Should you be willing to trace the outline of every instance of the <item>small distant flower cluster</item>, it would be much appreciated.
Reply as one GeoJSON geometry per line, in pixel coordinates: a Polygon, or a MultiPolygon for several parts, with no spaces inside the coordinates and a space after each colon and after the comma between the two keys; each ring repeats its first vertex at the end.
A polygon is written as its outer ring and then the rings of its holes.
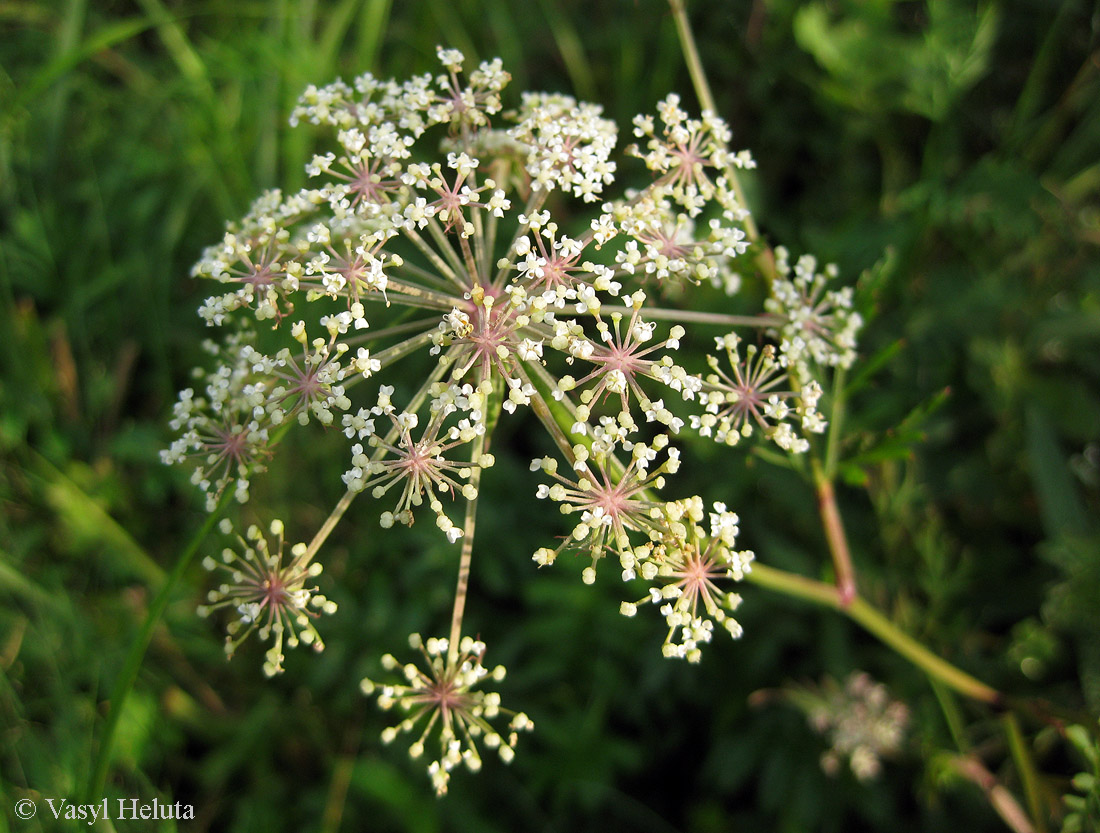
{"type": "MultiPolygon", "coordinates": [[[[824,372],[851,364],[859,322],[849,291],[828,288],[836,272],[804,256],[792,267],[781,249],[764,310],[750,316],[659,307],[655,298],[690,299],[694,285],[714,286],[734,310],[750,243],[732,177],[755,164],[747,152],[729,151],[730,130],[713,112],[692,117],[673,94],[636,120],[624,161],[612,159],[619,132],[598,107],[558,94],[528,93],[509,111],[502,93],[509,79],[499,60],[483,62],[466,75],[459,51],[439,49],[440,71],[400,82],[372,76],[305,90],[291,122],[312,124],[329,142],[305,167],[312,183],[298,193],[267,192],[203,254],[192,273],[218,287],[199,309],[203,320],[224,334],[208,344],[213,367],[196,371],[194,385],[181,393],[171,423],[178,437],[162,454],[166,462],[189,464],[211,511],[228,495],[243,503],[285,429],[314,423],[347,437],[346,498],[308,547],[294,547],[290,564],[282,566],[282,530],[273,549],[252,529],[224,561],[231,579],[211,595],[211,608],[231,610],[230,653],[249,632],[275,639],[264,670],[281,671],[283,646],[321,643],[312,618],[332,608],[307,581],[318,574],[315,552],[355,495],[368,495],[382,529],[426,516],[463,553],[459,569],[468,571],[480,479],[495,464],[487,446],[498,419],[529,411],[556,448],[531,466],[546,479],[534,492],[569,516],[572,530],[558,546],[537,548],[533,560],[548,566],[565,550],[586,556],[581,578],[591,584],[604,557],[615,556],[623,581],[648,586],[621,607],[626,616],[651,603],[665,620],[664,655],[698,662],[717,625],[736,638],[742,629],[732,615],[741,598],[729,588],[749,571],[753,553],[735,548],[739,517],[719,502],[708,512],[701,496],[660,496],[681,463],[679,437],[689,432],[727,446],[757,436],[792,454],[803,453],[826,425],[819,410],[824,372]],[[607,195],[625,162],[649,182],[617,197],[607,195]]],[[[401,704],[443,734],[431,775],[441,792],[457,760],[476,766],[475,737],[510,757],[515,735],[492,735],[486,723],[497,711],[495,696],[468,693],[482,675],[482,645],[460,635],[464,581],[459,582],[454,632],[423,644],[431,671],[400,686],[377,685],[383,706],[401,704]]]]}
{"type": "Polygon", "coordinates": [[[881,760],[900,751],[910,714],[904,703],[891,699],[885,686],[876,682],[865,672],[856,672],[850,675],[842,687],[831,680],[827,680],[814,704],[808,710],[809,723],[817,731],[828,736],[832,747],[822,755],[822,770],[831,775],[838,773],[842,763],[846,760],[854,775],[861,781],[873,780],[881,772],[881,760]]]}

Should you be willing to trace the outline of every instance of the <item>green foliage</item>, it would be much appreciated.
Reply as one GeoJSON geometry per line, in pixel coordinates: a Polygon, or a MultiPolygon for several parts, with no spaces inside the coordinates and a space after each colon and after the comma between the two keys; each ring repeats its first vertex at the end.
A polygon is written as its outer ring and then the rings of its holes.
{"type": "MultiPolygon", "coordinates": [[[[1065,743],[1044,747],[1040,718],[1025,719],[1026,749],[1039,766],[1046,830],[1085,831],[1099,822],[1096,715],[1100,705],[1100,292],[1100,86],[1094,6],[1080,2],[699,2],[688,5],[719,108],[762,167],[746,185],[765,237],[795,241],[861,278],[859,301],[872,320],[842,396],[844,429],[835,449],[840,499],[862,595],[935,651],[1005,692],[1047,700],[1072,714],[1068,743],[1085,764],[1070,784],[1065,743]]],[[[428,69],[436,43],[448,42],[479,58],[500,55],[516,75],[515,88],[564,90],[599,102],[622,124],[673,89],[692,100],[667,6],[654,0],[617,4],[349,0],[57,2],[0,5],[0,383],[0,828],[50,830],[44,805],[31,823],[10,815],[18,798],[76,797],[89,780],[111,690],[162,580],[203,518],[186,477],[157,463],[175,390],[185,385],[204,333],[193,312],[205,291],[186,279],[197,253],[264,187],[301,185],[312,134],[287,128],[286,115],[304,86],[366,71],[399,76],[428,69]]],[[[535,491],[524,462],[542,451],[502,425],[482,519],[500,557],[474,578],[473,624],[496,634],[491,659],[510,666],[502,694],[531,713],[538,729],[510,769],[493,762],[475,779],[458,775],[445,802],[436,802],[420,769],[376,740],[385,721],[354,687],[384,649],[441,624],[450,601],[435,590],[455,565],[429,529],[380,536],[372,521],[352,522],[326,545],[325,592],[338,602],[321,656],[289,655],[286,677],[265,682],[256,653],[225,663],[216,627],[193,616],[207,578],[189,569],[165,611],[122,717],[106,795],[194,803],[197,830],[671,830],[1005,830],[982,791],[944,763],[973,752],[1023,801],[1023,772],[989,711],[937,696],[920,673],[841,618],[758,588],[746,588],[742,642],[719,646],[700,668],[672,668],[657,655],[661,636],[619,616],[617,587],[583,587],[568,565],[535,575],[531,542],[564,533],[559,521],[509,497],[535,491]],[[912,709],[911,740],[873,788],[819,771],[820,742],[798,713],[749,698],[789,682],[840,678],[867,668],[912,709]]],[[[823,578],[830,570],[812,491],[797,474],[749,454],[735,470],[682,472],[682,482],[737,509],[761,562],[823,578]]],[[[315,530],[339,495],[338,455],[288,437],[289,460],[257,485],[297,539],[315,530]]]]}
{"type": "Polygon", "coordinates": [[[1072,780],[1073,793],[1065,796],[1064,800],[1068,810],[1061,829],[1062,833],[1082,833],[1100,826],[1100,743],[1083,726],[1073,725],[1066,729],[1067,738],[1083,760],[1086,768],[1074,776],[1072,780]]]}
{"type": "Polygon", "coordinates": [[[799,45],[814,58],[830,76],[820,89],[845,108],[874,118],[895,110],[913,113],[935,122],[944,119],[956,105],[961,96],[988,72],[990,56],[998,25],[996,4],[988,3],[978,12],[950,3],[931,3],[926,8],[893,0],[866,3],[848,2],[832,6],[820,2],[801,5],[794,17],[794,35],[799,45]]]}

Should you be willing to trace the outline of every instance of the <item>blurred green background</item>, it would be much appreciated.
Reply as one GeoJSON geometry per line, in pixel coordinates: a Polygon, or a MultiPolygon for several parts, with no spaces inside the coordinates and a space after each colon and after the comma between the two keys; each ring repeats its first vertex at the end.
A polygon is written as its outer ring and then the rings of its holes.
{"type": "MultiPolygon", "coordinates": [[[[1100,4],[1085,1],[698,0],[687,4],[720,112],[760,165],[746,185],[765,238],[838,263],[868,312],[862,380],[849,405],[840,498],[863,593],[897,624],[958,665],[1012,695],[1042,698],[1095,724],[1100,708],[1100,4]]],[[[542,0],[54,1],[5,0],[0,12],[0,831],[53,830],[44,804],[30,823],[12,814],[18,798],[76,797],[87,783],[111,688],[158,587],[204,516],[185,472],[160,465],[171,405],[200,357],[202,287],[187,278],[191,264],[264,187],[299,187],[315,135],[286,121],[302,88],[367,71],[400,78],[435,68],[435,44],[453,45],[475,59],[501,56],[514,79],[509,91],[559,90],[599,103],[623,126],[673,90],[695,105],[668,6],[656,0],[542,0]]],[[[961,754],[978,755],[1003,787],[1041,807],[1040,829],[1060,830],[1069,778],[1088,764],[1047,722],[1025,720],[1024,737],[1040,775],[1033,780],[1012,763],[999,715],[955,698],[841,616],[751,586],[744,589],[744,640],[716,642],[698,667],[661,660],[658,622],[620,618],[615,581],[586,588],[566,565],[536,574],[529,553],[564,529],[532,500],[524,422],[500,426],[496,466],[485,480],[467,631],[486,636],[490,662],[509,666],[503,697],[536,721],[510,768],[489,760],[480,776],[456,775],[447,799],[436,801],[422,767],[377,741],[386,717],[358,693],[357,681],[412,631],[442,633],[449,616],[454,554],[431,528],[381,535],[370,513],[344,521],[326,547],[324,591],[341,606],[324,624],[325,654],[289,653],[285,676],[265,681],[256,644],[226,663],[217,625],[193,614],[209,580],[197,566],[187,573],[156,632],[121,721],[107,795],[194,804],[192,830],[901,831],[1008,830],[984,793],[950,764],[961,754]],[[817,761],[828,746],[794,707],[758,691],[846,676],[860,668],[883,680],[914,714],[903,750],[874,783],[824,775],[817,761]]],[[[812,492],[798,477],[744,453],[720,483],[696,464],[684,476],[741,513],[744,542],[765,562],[821,578],[830,574],[812,492]]],[[[343,437],[293,434],[252,497],[301,539],[316,529],[342,492],[343,437]]],[[[704,464],[717,460],[702,446],[686,455],[704,464]]],[[[120,821],[119,831],[160,828],[120,821]]]]}

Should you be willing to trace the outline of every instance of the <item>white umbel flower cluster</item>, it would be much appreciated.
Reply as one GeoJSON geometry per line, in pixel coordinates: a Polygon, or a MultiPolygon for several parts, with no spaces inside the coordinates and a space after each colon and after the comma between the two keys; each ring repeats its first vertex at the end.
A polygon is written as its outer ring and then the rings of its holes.
{"type": "MultiPolygon", "coordinates": [[[[322,573],[322,564],[308,559],[306,544],[300,543],[291,547],[289,560],[285,560],[284,524],[277,519],[270,524],[270,532],[276,542],[273,548],[263,532],[254,524],[238,539],[239,548],[225,547],[220,560],[209,556],[204,559],[204,567],[223,576],[223,582],[208,593],[207,604],[200,607],[198,612],[204,617],[223,608],[229,609],[233,616],[228,624],[225,648],[227,656],[232,657],[240,644],[254,632],[264,641],[272,640],[272,646],[266,653],[263,668],[267,677],[283,672],[284,648],[305,644],[317,651],[323,650],[324,644],[313,622],[322,614],[334,614],[338,606],[309,583],[322,573]]],[[[224,518],[220,527],[224,534],[232,533],[232,524],[224,518]]]]}
{"type": "Polygon", "coordinates": [[[419,733],[410,745],[409,756],[417,760],[424,756],[431,735],[437,734],[439,756],[428,763],[428,771],[437,794],[443,796],[447,791],[452,771],[461,764],[474,773],[482,768],[481,747],[494,750],[504,763],[510,763],[514,757],[519,732],[532,730],[534,724],[526,715],[503,709],[499,693],[484,690],[483,683],[503,681],[506,671],[502,665],[488,670],[482,663],[486,645],[465,635],[454,652],[446,638],[423,639],[418,633],[409,637],[410,647],[420,652],[423,662],[401,665],[391,653],[382,657],[384,671],[398,673],[403,683],[384,683],[365,678],[360,682],[363,693],[377,698],[378,706],[385,711],[395,710],[403,715],[401,721],[383,730],[382,741],[389,744],[402,734],[419,733]],[[507,722],[497,730],[493,724],[503,719],[507,722]]]}
{"type": "MultiPolygon", "coordinates": [[[[836,272],[805,255],[792,266],[781,248],[764,309],[747,310],[737,292],[746,272],[758,281],[733,176],[755,165],[747,152],[729,150],[730,129],[714,112],[692,116],[672,94],[632,122],[633,143],[615,160],[618,129],[598,107],[560,94],[528,93],[506,106],[508,75],[498,58],[466,72],[460,51],[440,47],[438,71],[397,82],[368,75],[305,90],[290,121],[314,125],[329,143],[305,165],[310,185],[297,193],[267,192],[204,253],[192,272],[216,287],[199,312],[218,337],[209,343],[213,361],[180,396],[171,423],[178,436],[162,456],[168,463],[188,463],[211,511],[228,495],[245,502],[285,431],[319,425],[346,441],[345,496],[297,566],[312,575],[314,552],[357,495],[383,529],[427,518],[461,553],[462,570],[469,570],[481,478],[494,466],[489,440],[498,421],[526,414],[544,430],[553,450],[531,466],[545,478],[534,494],[568,515],[568,533],[556,547],[539,547],[533,560],[546,567],[567,551],[585,555],[581,578],[591,584],[604,557],[614,555],[622,580],[648,585],[644,598],[622,605],[625,614],[651,602],[666,620],[665,655],[697,662],[716,625],[737,637],[741,629],[732,615],[741,598],[727,588],[749,571],[753,553],[734,549],[738,517],[719,503],[706,513],[702,498],[660,495],[680,466],[687,433],[727,446],[761,437],[790,454],[804,453],[826,425],[820,409],[826,371],[851,365],[860,321],[849,290],[828,288],[836,272]],[[635,189],[608,193],[627,166],[641,179],[635,189]],[[686,309],[702,291],[709,309],[686,309]]],[[[480,678],[481,643],[458,644],[466,583],[460,580],[449,647],[424,642],[430,675],[382,692],[385,703],[418,703],[432,678],[466,694],[480,678]]],[[[441,792],[458,760],[470,765],[478,731],[509,756],[512,745],[482,725],[496,701],[470,696],[462,725],[442,717],[445,743],[431,774],[441,792]]],[[[293,617],[263,632],[319,643],[308,621],[293,617]]],[[[280,601],[285,613],[308,588],[299,587],[280,601]]],[[[230,582],[216,604],[237,598],[230,582]]]]}

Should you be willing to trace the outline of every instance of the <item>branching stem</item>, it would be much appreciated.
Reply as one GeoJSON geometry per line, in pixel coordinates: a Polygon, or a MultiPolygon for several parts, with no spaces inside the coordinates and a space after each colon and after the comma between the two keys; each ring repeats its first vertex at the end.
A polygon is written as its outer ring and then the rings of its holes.
{"type": "Polygon", "coordinates": [[[842,605],[836,588],[828,584],[755,562],[745,580],[791,597],[807,600],[843,613],[931,676],[941,681],[964,696],[998,707],[1004,704],[1004,695],[953,665],[901,630],[884,615],[860,597],[855,596],[848,605],[842,605]]]}

